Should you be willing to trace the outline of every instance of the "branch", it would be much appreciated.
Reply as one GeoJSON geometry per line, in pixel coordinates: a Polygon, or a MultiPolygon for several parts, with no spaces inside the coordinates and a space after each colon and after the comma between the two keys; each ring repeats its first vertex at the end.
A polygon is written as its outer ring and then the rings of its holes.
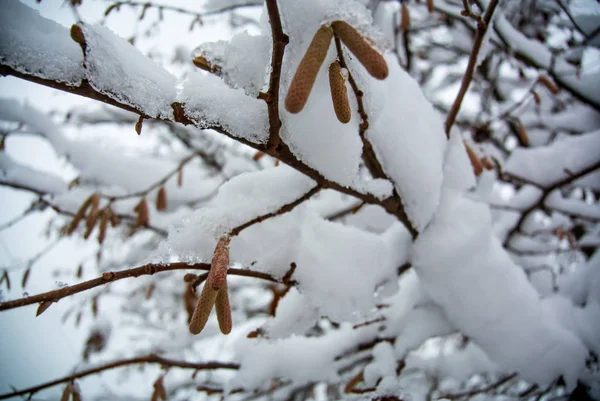
{"type": "Polygon", "coordinates": [[[272,38],[272,50],[271,71],[268,91],[266,95],[266,100],[268,108],[269,130],[269,136],[267,148],[272,151],[276,151],[280,143],[280,129],[282,125],[279,114],[279,92],[282,63],[285,48],[289,41],[288,37],[283,31],[278,8],[277,0],[267,0],[266,4],[270,22],[272,38]]]}
{"type": "Polygon", "coordinates": [[[543,193],[537,202],[525,210],[524,211],[517,223],[509,232],[503,244],[503,248],[508,248],[511,240],[514,235],[519,232],[522,226],[530,214],[537,209],[544,207],[546,200],[553,191],[578,179],[600,168],[600,161],[595,163],[568,177],[558,181],[545,188],[543,193]]]}
{"type": "Polygon", "coordinates": [[[473,47],[471,52],[467,68],[462,80],[461,86],[458,94],[445,121],[445,127],[446,135],[449,137],[451,129],[455,121],[466,93],[473,78],[479,52],[482,45],[484,37],[494,11],[498,3],[498,0],[491,0],[491,1],[484,14],[483,18],[478,21],[473,47]]]}
{"type": "Polygon", "coordinates": [[[318,184],[305,194],[299,198],[295,200],[290,203],[284,205],[274,212],[268,213],[257,217],[243,224],[232,229],[229,233],[230,236],[236,236],[240,234],[243,230],[255,224],[276,216],[284,214],[293,210],[297,206],[304,202],[322,189],[318,184]]]}
{"type": "MultiPolygon", "coordinates": [[[[148,264],[133,268],[115,272],[105,272],[99,277],[74,285],[47,292],[10,301],[0,303],[0,311],[11,309],[46,301],[49,302],[57,302],[61,299],[71,295],[85,291],[105,284],[123,279],[145,275],[152,275],[156,273],[177,270],[210,270],[210,264],[204,263],[188,264],[184,262],[174,262],[167,264],[148,264]]],[[[265,273],[251,270],[232,268],[228,268],[228,274],[240,276],[257,278],[281,284],[282,280],[265,273]]]]}
{"type": "Polygon", "coordinates": [[[518,373],[514,373],[504,377],[497,381],[485,387],[480,389],[472,390],[460,393],[448,394],[444,394],[440,395],[440,398],[454,400],[467,397],[471,397],[479,394],[491,392],[506,383],[517,377],[518,373]]]}
{"type": "Polygon", "coordinates": [[[77,379],[120,367],[131,365],[148,363],[149,364],[158,364],[164,367],[176,367],[184,369],[202,370],[230,369],[235,370],[239,369],[239,364],[235,363],[213,362],[197,363],[175,360],[162,357],[155,354],[150,354],[132,358],[119,360],[97,366],[97,367],[88,369],[35,386],[16,391],[10,393],[0,394],[0,400],[29,394],[32,395],[38,391],[77,379]]]}

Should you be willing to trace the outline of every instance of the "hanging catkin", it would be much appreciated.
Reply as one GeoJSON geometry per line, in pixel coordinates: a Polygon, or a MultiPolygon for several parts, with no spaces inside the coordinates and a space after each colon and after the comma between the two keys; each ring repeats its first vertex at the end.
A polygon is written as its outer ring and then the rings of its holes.
{"type": "Polygon", "coordinates": [[[285,101],[286,110],[292,113],[298,113],[303,109],[309,96],[317,76],[319,70],[327,54],[333,34],[331,28],[326,26],[321,26],[314,36],[307,50],[298,67],[290,85],[285,101]]]}
{"type": "Polygon", "coordinates": [[[338,61],[334,61],[329,68],[329,80],[333,105],[338,120],[343,123],[348,123],[351,118],[351,111],[348,98],[345,79],[342,73],[341,65],[338,61]]]}
{"type": "Polygon", "coordinates": [[[382,80],[386,78],[388,74],[388,69],[387,64],[382,54],[372,47],[367,41],[356,29],[344,21],[339,20],[332,23],[332,27],[335,33],[363,65],[372,76],[378,79],[382,80]]]}

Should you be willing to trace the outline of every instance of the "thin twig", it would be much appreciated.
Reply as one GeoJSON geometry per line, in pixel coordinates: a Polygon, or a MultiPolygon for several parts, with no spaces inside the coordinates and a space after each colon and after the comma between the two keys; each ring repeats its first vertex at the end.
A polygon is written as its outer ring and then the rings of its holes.
{"type": "Polygon", "coordinates": [[[0,400],[29,394],[31,395],[44,389],[58,385],[58,384],[70,382],[77,379],[120,367],[139,364],[157,364],[166,367],[176,367],[184,369],[201,370],[206,370],[227,369],[234,370],[239,369],[240,365],[236,363],[216,362],[195,363],[165,358],[155,354],[150,354],[132,358],[119,360],[111,362],[78,372],[44,383],[31,387],[20,390],[16,390],[10,393],[0,394],[0,400]]]}
{"type": "MultiPolygon", "coordinates": [[[[21,307],[45,301],[56,302],[65,297],[78,293],[119,280],[127,278],[138,277],[144,275],[150,275],[161,272],[180,270],[210,270],[210,264],[206,263],[200,263],[190,264],[183,262],[175,262],[167,264],[148,264],[133,268],[115,272],[105,272],[99,277],[71,286],[64,287],[56,290],[5,302],[0,303],[0,311],[21,307]]],[[[240,276],[257,278],[277,283],[282,281],[273,276],[262,272],[244,269],[229,268],[227,274],[240,276]]]]}
{"type": "Polygon", "coordinates": [[[498,3],[498,0],[491,0],[491,1],[485,12],[483,18],[478,21],[473,47],[471,52],[467,68],[463,77],[460,89],[447,117],[445,123],[445,131],[447,136],[449,137],[451,129],[455,121],[466,93],[473,78],[479,52],[483,42],[483,40],[494,11],[498,3]]]}
{"type": "Polygon", "coordinates": [[[282,125],[279,114],[279,92],[282,64],[285,48],[289,41],[288,37],[283,31],[282,25],[278,8],[277,0],[267,0],[266,4],[270,22],[272,38],[272,48],[271,71],[269,82],[269,88],[265,99],[267,103],[269,124],[269,136],[267,148],[273,152],[277,150],[281,141],[280,136],[280,129],[282,125]]]}

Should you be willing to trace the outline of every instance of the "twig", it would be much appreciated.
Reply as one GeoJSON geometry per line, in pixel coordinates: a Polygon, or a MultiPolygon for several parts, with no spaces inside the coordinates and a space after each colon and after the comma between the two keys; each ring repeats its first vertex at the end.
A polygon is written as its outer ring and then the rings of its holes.
{"type": "Polygon", "coordinates": [[[288,37],[283,31],[278,8],[277,0],[267,0],[266,4],[270,22],[272,38],[272,48],[271,71],[269,82],[269,88],[267,92],[266,99],[268,109],[269,129],[269,137],[267,147],[271,152],[276,152],[280,143],[280,129],[282,125],[279,114],[279,92],[282,64],[285,48],[289,41],[288,37]]]}
{"type": "Polygon", "coordinates": [[[483,388],[479,389],[472,390],[460,393],[448,394],[444,394],[440,395],[440,398],[454,400],[467,397],[471,397],[479,394],[491,392],[506,383],[517,377],[518,373],[514,373],[509,375],[502,378],[496,382],[489,385],[483,388]]]}
{"type": "Polygon", "coordinates": [[[155,354],[150,354],[132,358],[119,360],[97,366],[97,367],[88,369],[44,383],[31,387],[20,390],[16,390],[10,393],[0,394],[0,400],[29,394],[32,395],[41,390],[77,379],[120,367],[138,364],[157,364],[167,367],[176,367],[184,369],[203,370],[229,369],[234,370],[239,369],[240,365],[236,363],[215,362],[195,363],[165,358],[155,354]]]}
{"type": "Polygon", "coordinates": [[[305,194],[299,198],[289,203],[282,206],[276,211],[259,216],[243,224],[232,229],[229,233],[230,236],[236,236],[240,234],[243,230],[255,224],[276,216],[284,214],[293,210],[297,206],[307,200],[322,189],[318,184],[305,194]]]}
{"type": "Polygon", "coordinates": [[[508,248],[512,237],[519,231],[526,220],[532,212],[539,208],[543,208],[545,204],[546,200],[553,191],[578,179],[600,168],[600,162],[597,162],[566,178],[557,181],[544,189],[544,190],[537,202],[528,208],[524,210],[521,216],[514,227],[509,231],[503,243],[503,248],[508,248]]]}
{"type": "MultiPolygon", "coordinates": [[[[91,289],[108,283],[127,278],[138,277],[144,275],[150,275],[161,272],[180,270],[210,270],[210,264],[204,263],[188,264],[184,262],[174,262],[167,264],[148,264],[133,268],[115,272],[105,272],[101,276],[81,283],[36,295],[0,303],[0,311],[21,307],[45,301],[56,302],[65,297],[91,289]]],[[[229,268],[227,274],[240,276],[257,278],[277,283],[282,281],[266,273],[245,269],[229,268]]]]}
{"type": "Polygon", "coordinates": [[[498,0],[491,0],[491,1],[485,12],[484,16],[478,20],[476,33],[472,50],[470,56],[467,68],[463,77],[460,89],[447,117],[445,123],[445,131],[447,136],[449,137],[451,129],[455,121],[466,93],[473,78],[479,52],[483,42],[483,40],[494,11],[498,3],[498,0]]]}

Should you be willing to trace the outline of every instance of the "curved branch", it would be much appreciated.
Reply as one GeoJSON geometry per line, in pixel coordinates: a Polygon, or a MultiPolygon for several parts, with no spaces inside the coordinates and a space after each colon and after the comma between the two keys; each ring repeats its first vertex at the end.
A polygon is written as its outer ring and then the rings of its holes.
{"type": "Polygon", "coordinates": [[[137,364],[158,364],[162,366],[196,370],[205,370],[228,369],[235,370],[239,369],[240,365],[236,363],[215,362],[195,363],[165,358],[155,354],[146,355],[114,361],[75,373],[36,386],[14,391],[10,393],[0,394],[0,400],[29,394],[33,394],[47,388],[51,387],[77,379],[120,367],[137,364]]]}

